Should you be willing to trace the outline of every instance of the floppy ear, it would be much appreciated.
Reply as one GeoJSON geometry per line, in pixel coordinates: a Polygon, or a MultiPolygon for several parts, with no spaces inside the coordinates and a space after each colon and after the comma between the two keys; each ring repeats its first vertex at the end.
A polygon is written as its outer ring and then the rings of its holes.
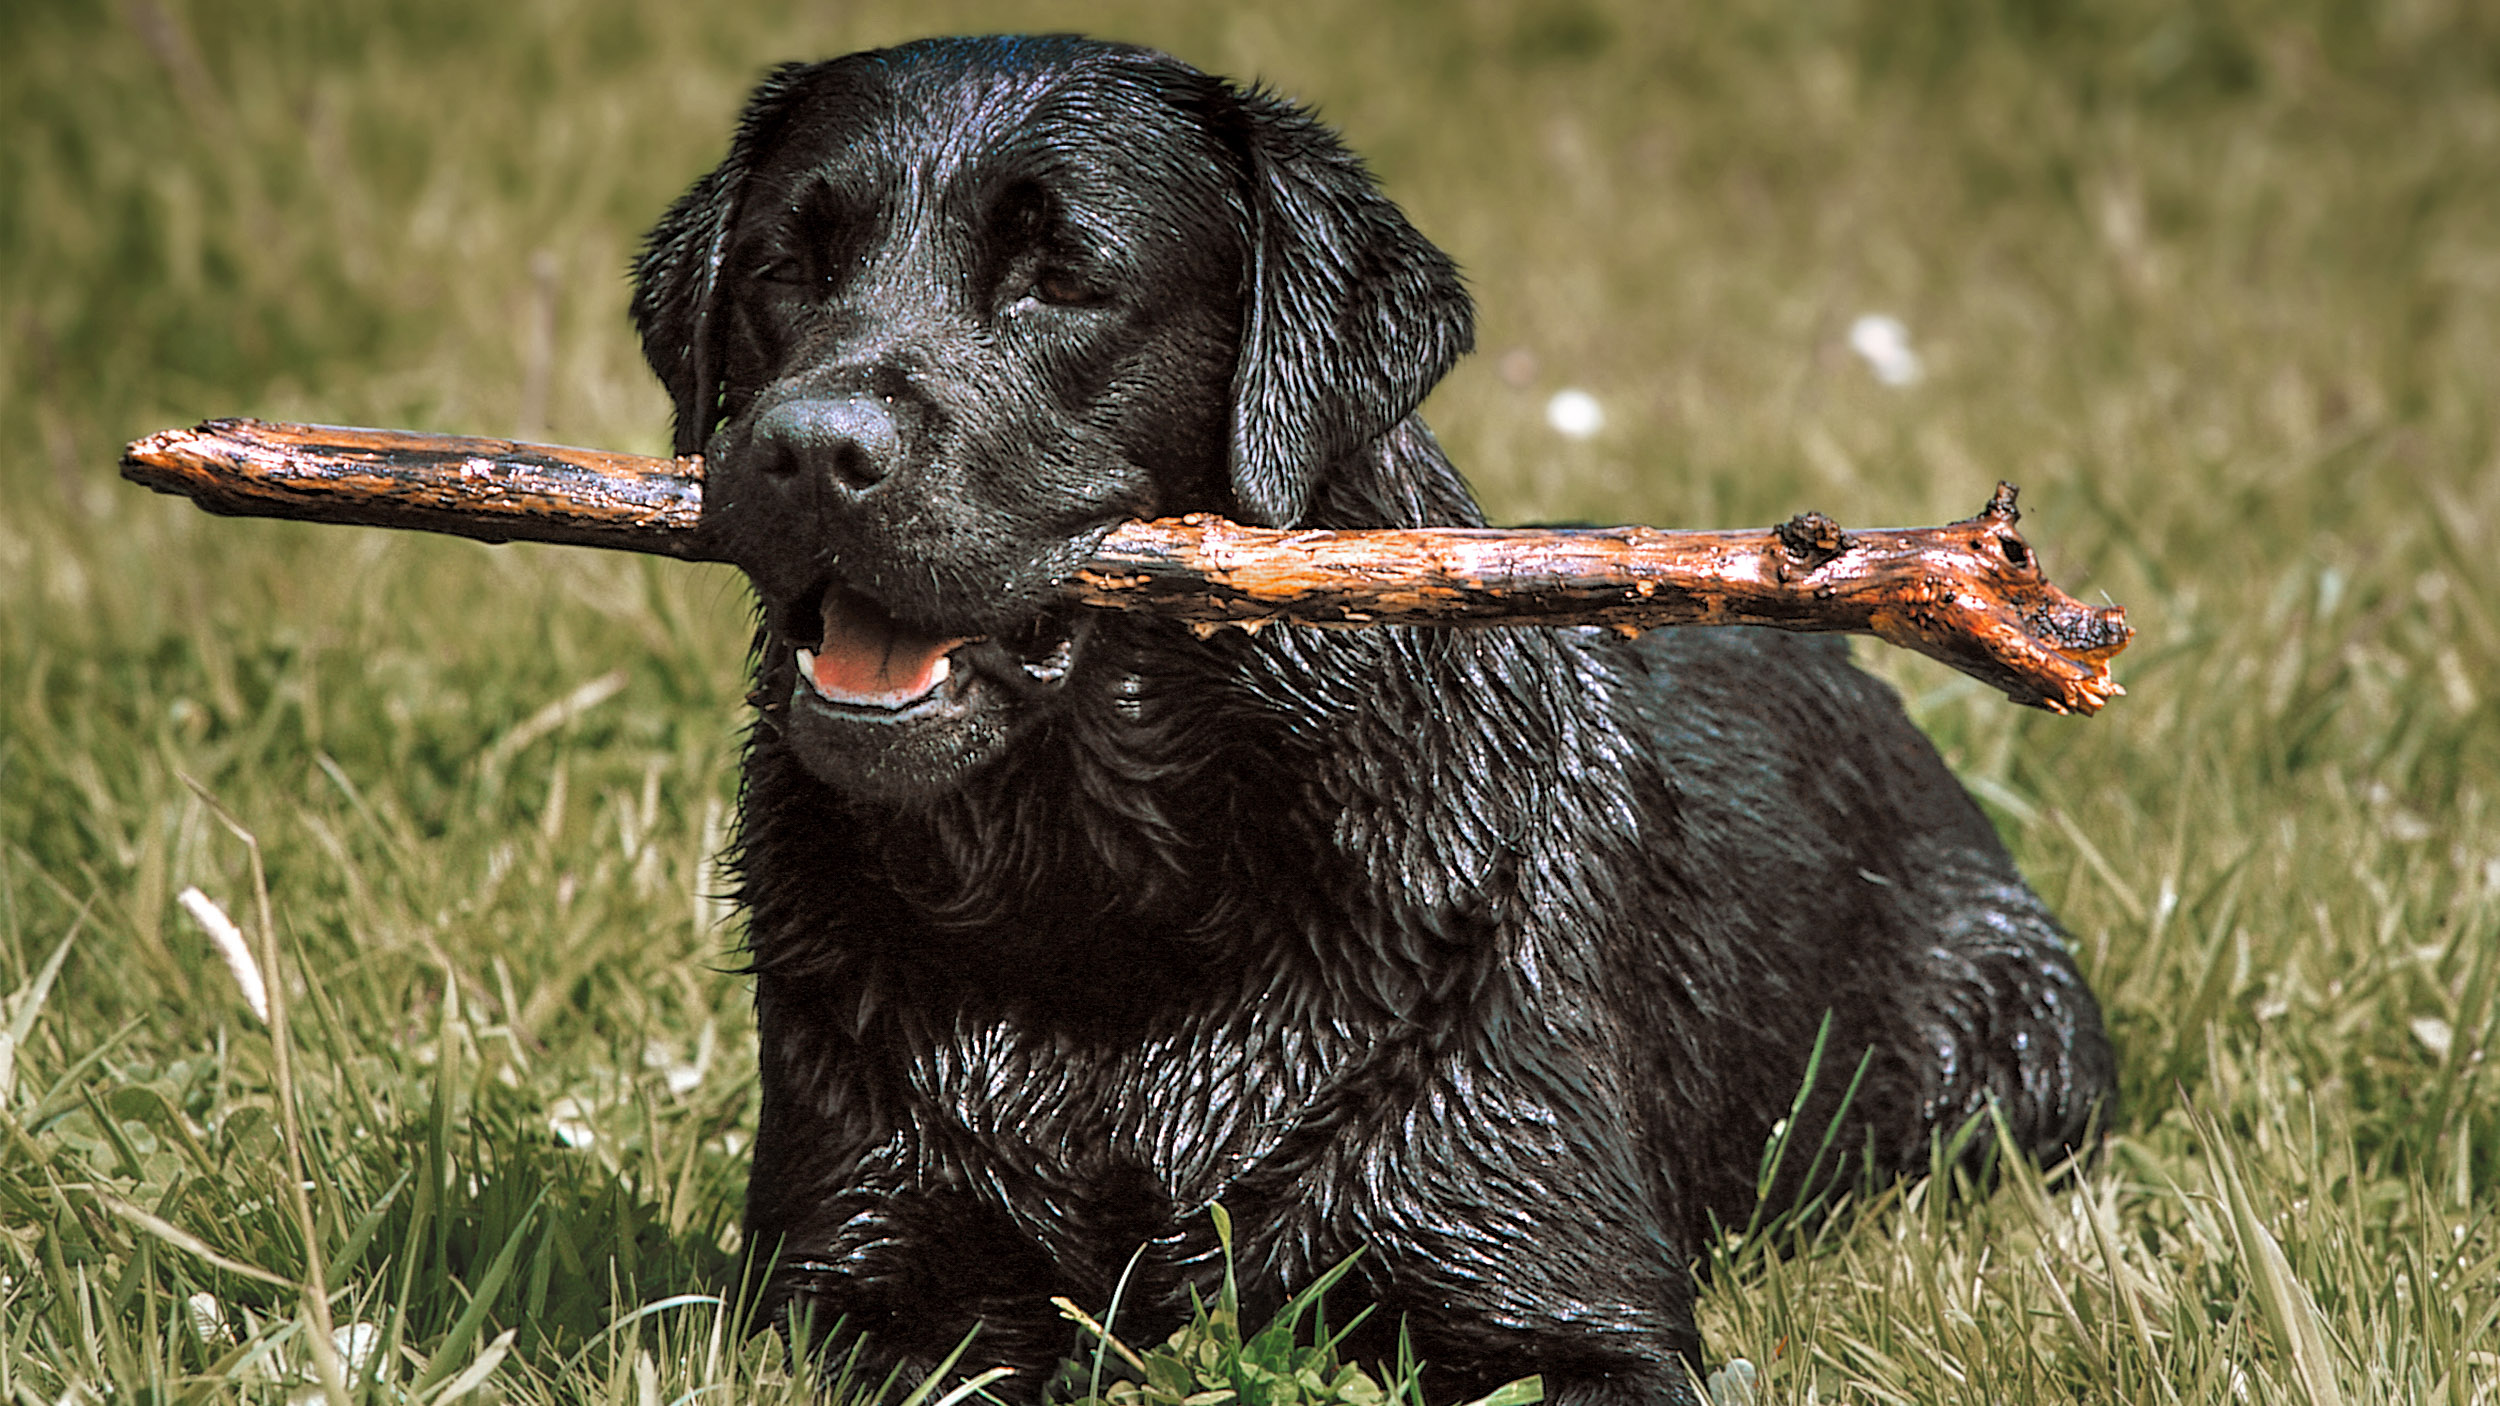
{"type": "Polygon", "coordinates": [[[1247,181],[1248,252],[1241,347],[1235,375],[1230,469],[1237,514],[1250,523],[1283,527],[1301,519],[1320,476],[1404,419],[1473,342],[1472,306],[1451,260],[1410,225],[1355,156],[1307,112],[1262,89],[1236,95],[1247,181]]]}
{"type": "Polygon", "coordinates": [[[678,198],[648,235],[636,264],[630,309],[647,361],[669,393],[675,406],[674,452],[679,455],[701,454],[720,413],[719,365],[713,330],[716,287],[741,195],[755,153],[768,147],[809,72],[823,65],[788,63],[774,67],[749,99],[725,159],[678,198]]]}

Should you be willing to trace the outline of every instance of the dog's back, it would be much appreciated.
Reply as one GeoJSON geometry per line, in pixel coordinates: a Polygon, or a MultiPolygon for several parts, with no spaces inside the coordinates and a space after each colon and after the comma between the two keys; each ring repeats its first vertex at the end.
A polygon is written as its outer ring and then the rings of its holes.
{"type": "Polygon", "coordinates": [[[1790,1203],[1828,1133],[1827,1177],[1925,1171],[1932,1142],[1973,1134],[1978,1151],[1994,1148],[1994,1129],[1969,1125],[1993,1108],[2017,1146],[2048,1164],[2083,1149],[2096,1112],[2106,1118],[2115,1070],[2098,1009],[2047,909],[2023,882],[1992,827],[1885,685],[1850,666],[1842,640],[1733,629],[1653,632],[1636,646],[1652,688],[1641,701],[1667,792],[1655,850],[1713,951],[1706,962],[1678,952],[1695,933],[1663,937],[1661,959],[1696,1002],[1711,1001],[1731,1042],[1713,1063],[1751,1073],[1712,1092],[1742,1102],[1724,1117],[1675,1117],[1674,1124],[1717,1144],[1712,1154],[1675,1153],[1705,1174],[1680,1210],[1689,1234],[1700,1235],[1707,1215],[1738,1225],[1750,1214],[1765,1129],[1788,1113],[1826,1014],[1831,1022],[1813,1096],[1794,1133],[1770,1211],[1790,1203]]]}

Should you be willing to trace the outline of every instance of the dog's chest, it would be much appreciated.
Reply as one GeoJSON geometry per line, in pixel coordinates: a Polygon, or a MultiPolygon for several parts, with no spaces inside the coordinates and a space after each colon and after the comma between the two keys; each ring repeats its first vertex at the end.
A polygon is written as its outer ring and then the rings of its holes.
{"type": "Polygon", "coordinates": [[[1359,1055],[1360,1039],[1345,1030],[1269,1026],[1237,1016],[1229,1022],[1186,1021],[1127,1040],[1074,1039],[1004,1022],[959,1028],[905,1069],[908,1117],[887,1152],[908,1165],[895,1168],[926,1188],[1043,1188],[1054,1199],[1149,1193],[1185,1212],[1219,1197],[1296,1127],[1359,1055]]]}

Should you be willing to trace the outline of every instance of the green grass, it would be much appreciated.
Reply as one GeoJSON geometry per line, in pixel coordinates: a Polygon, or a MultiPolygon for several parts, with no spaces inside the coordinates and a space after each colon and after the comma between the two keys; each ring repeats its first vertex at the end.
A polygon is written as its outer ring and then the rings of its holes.
{"type": "Polygon", "coordinates": [[[328,1370],[364,1400],[676,1403],[696,1393],[800,1402],[817,1384],[704,1300],[733,1258],[751,1104],[748,1000],[708,866],[728,819],[746,617],[741,586],[718,568],[209,517],[117,482],[122,440],[213,414],[250,413],[661,448],[667,411],[623,324],[624,265],[641,227],[717,153],[742,90],[766,63],[948,29],[1070,27],[1143,40],[1317,101],[1472,277],[1485,344],[1427,410],[1498,516],[1749,525],[1817,506],[1854,525],[1962,516],[2011,477],[2057,580],[2126,603],[2142,634],[2117,668],[2131,695],[2090,722],[2030,715],[1923,661],[1873,650],[2071,926],[2121,1047],[2124,1105],[2104,1160],[2077,1183],[1907,1187],[1823,1226],[1721,1247],[1701,1311],[1712,1350],[1752,1361],[1766,1401],[2486,1402],[2500,1385],[2500,1110],[2487,1069],[2500,955],[2500,13],[2474,0],[1704,3],[1121,5],[594,6],[557,0],[340,5],[12,0],[0,20],[0,905],[0,1403],[276,1401],[328,1370]],[[255,854],[265,869],[290,1068],[175,895],[195,885],[256,931],[255,854]],[[1929,373],[1906,389],[1875,383],[1844,340],[1862,312],[1902,317],[1929,373]],[[1555,438],[1541,408],[1564,385],[1590,389],[1610,414],[1594,440],[1555,438]],[[315,1323],[380,1335],[357,1373],[315,1323]]]}

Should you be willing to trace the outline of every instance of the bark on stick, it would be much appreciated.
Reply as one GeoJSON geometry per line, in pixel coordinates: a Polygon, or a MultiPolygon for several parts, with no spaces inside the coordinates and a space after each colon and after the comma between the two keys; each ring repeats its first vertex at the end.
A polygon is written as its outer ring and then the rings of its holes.
{"type": "Polygon", "coordinates": [[[212,513],[435,531],[496,543],[518,540],[602,547],[700,559],[701,459],[674,460],[502,440],[375,429],[217,418],[191,428],[160,431],[127,445],[121,465],[124,477],[162,492],[187,496],[212,513]]]}
{"type": "MultiPolygon", "coordinates": [[[[1771,530],[1671,531],[1650,528],[1317,530],[1253,528],[1206,515],[1118,524],[1064,590],[1087,606],[1152,612],[1210,629],[1288,621],[1332,627],[1550,625],[1606,626],[1629,632],[1668,626],[1747,624],[1799,631],[1868,633],[1943,661],[2034,707],[2089,715],[2118,693],[2107,664],[2132,635],[2121,608],[2084,606],[2049,582],[2016,527],[2015,489],[2003,483],[1977,516],[1941,527],[1845,531],[1821,514],[1805,513],[1771,530]]],[[[496,440],[221,419],[135,441],[123,457],[124,476],[222,513],[441,531],[488,541],[535,540],[717,560],[701,527],[702,463],[496,440]]]]}

